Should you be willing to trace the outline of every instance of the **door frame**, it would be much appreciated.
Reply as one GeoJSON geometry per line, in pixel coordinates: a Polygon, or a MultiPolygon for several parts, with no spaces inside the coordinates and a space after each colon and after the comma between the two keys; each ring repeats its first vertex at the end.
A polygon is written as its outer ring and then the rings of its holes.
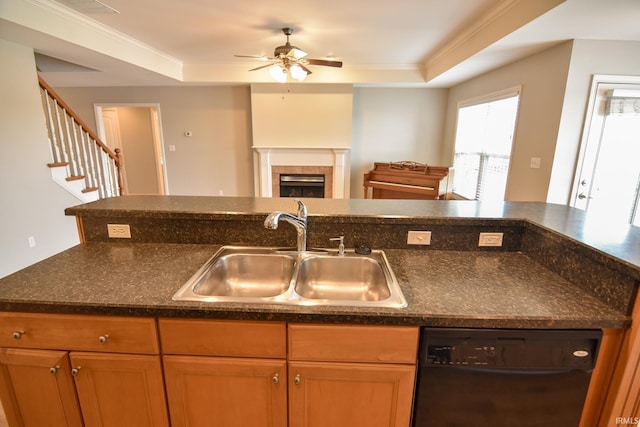
{"type": "Polygon", "coordinates": [[[590,192],[591,188],[591,180],[593,173],[593,166],[590,166],[597,158],[604,119],[604,115],[598,114],[600,105],[601,96],[599,93],[600,85],[640,85],[640,76],[618,75],[608,75],[594,74],[592,80],[591,86],[588,99],[587,108],[580,144],[575,174],[569,201],[569,206],[585,210],[588,205],[588,199],[579,200],[578,195],[582,192],[590,192]],[[586,179],[585,174],[589,175],[587,189],[581,183],[586,179]],[[584,168],[591,168],[589,171],[584,168]]]}
{"type": "Polygon", "coordinates": [[[105,138],[105,129],[103,119],[103,108],[134,107],[140,107],[149,108],[151,116],[151,122],[157,177],[159,185],[160,194],[163,195],[169,194],[169,190],[166,167],[164,144],[164,140],[162,132],[160,105],[159,103],[94,103],[94,113],[96,122],[97,134],[104,142],[105,138]]]}

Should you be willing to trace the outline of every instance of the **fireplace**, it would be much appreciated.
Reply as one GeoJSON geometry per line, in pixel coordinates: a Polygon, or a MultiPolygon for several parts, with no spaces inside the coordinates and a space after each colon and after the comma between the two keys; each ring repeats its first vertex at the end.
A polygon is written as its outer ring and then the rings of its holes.
{"type": "MultiPolygon", "coordinates": [[[[313,148],[291,147],[254,147],[254,166],[256,185],[256,197],[288,197],[281,195],[280,180],[281,175],[322,175],[324,180],[324,191],[320,197],[329,198],[349,198],[349,150],[342,148],[313,148]]],[[[302,197],[317,197],[303,195],[302,197]]]]}
{"type": "Polygon", "coordinates": [[[308,197],[331,198],[333,193],[333,168],[329,166],[271,166],[271,188],[273,196],[288,197],[308,197]],[[300,181],[299,177],[308,181],[302,184],[305,188],[302,192],[307,194],[314,193],[314,195],[291,195],[291,191],[285,191],[283,194],[282,182],[283,176],[285,179],[285,187],[302,187],[294,181],[300,181]],[[322,191],[318,191],[320,186],[322,186],[322,191]]]}
{"type": "Polygon", "coordinates": [[[279,181],[279,193],[280,197],[301,197],[324,198],[325,190],[325,174],[280,174],[279,181]]]}

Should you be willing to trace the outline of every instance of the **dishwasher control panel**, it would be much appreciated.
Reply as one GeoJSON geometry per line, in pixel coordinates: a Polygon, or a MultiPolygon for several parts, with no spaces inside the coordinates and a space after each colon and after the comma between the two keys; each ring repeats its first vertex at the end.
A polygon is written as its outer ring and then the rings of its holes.
{"type": "Polygon", "coordinates": [[[599,342],[598,335],[601,331],[538,331],[506,330],[430,330],[423,331],[420,360],[422,365],[480,368],[504,368],[589,369],[594,366],[599,342]]]}
{"type": "Polygon", "coordinates": [[[431,345],[428,347],[427,360],[427,364],[438,365],[465,365],[486,366],[495,364],[496,355],[496,347],[492,345],[436,345],[431,345]]]}

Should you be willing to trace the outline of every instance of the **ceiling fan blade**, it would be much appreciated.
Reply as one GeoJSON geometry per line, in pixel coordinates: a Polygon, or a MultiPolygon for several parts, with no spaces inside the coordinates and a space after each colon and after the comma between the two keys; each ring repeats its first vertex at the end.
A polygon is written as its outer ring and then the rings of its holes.
{"type": "Polygon", "coordinates": [[[293,58],[297,60],[301,59],[308,55],[307,53],[295,47],[294,47],[288,51],[286,55],[288,57],[293,58]]]}
{"type": "Polygon", "coordinates": [[[273,63],[268,63],[270,64],[263,65],[249,70],[249,71],[253,71],[261,69],[272,66],[273,65],[275,64],[273,63]]]}
{"type": "Polygon", "coordinates": [[[316,65],[325,66],[336,67],[340,68],[343,64],[342,61],[333,60],[315,59],[306,59],[307,63],[311,65],[316,65]]]}
{"type": "Polygon", "coordinates": [[[265,56],[259,55],[234,55],[235,57],[248,58],[261,60],[265,61],[270,60],[270,58],[265,56]]]}

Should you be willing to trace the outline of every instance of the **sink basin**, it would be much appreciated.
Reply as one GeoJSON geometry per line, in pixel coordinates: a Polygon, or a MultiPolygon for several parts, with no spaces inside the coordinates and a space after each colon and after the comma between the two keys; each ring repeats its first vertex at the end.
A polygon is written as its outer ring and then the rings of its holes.
{"type": "Polygon", "coordinates": [[[370,255],[359,255],[351,251],[339,256],[335,250],[320,249],[304,252],[291,251],[286,248],[223,246],[174,294],[173,300],[180,301],[262,303],[301,305],[388,307],[398,308],[406,306],[406,301],[383,252],[379,250],[372,251],[370,255]]]}
{"type": "Polygon", "coordinates": [[[245,247],[224,246],[197,271],[180,289],[173,297],[174,300],[219,301],[233,302],[238,301],[259,301],[281,295],[289,289],[296,265],[296,259],[295,252],[281,251],[275,248],[245,247]]]}
{"type": "Polygon", "coordinates": [[[295,292],[304,298],[315,299],[340,300],[380,301],[390,297],[390,291],[383,267],[378,261],[370,257],[360,256],[349,257],[343,256],[316,256],[303,259],[300,264],[295,287],[295,292]]]}
{"type": "Polygon", "coordinates": [[[207,266],[195,281],[193,288],[195,294],[207,296],[260,297],[269,297],[279,295],[286,291],[289,286],[296,260],[291,256],[279,254],[246,254],[232,253],[215,259],[211,266],[207,266]]]}

